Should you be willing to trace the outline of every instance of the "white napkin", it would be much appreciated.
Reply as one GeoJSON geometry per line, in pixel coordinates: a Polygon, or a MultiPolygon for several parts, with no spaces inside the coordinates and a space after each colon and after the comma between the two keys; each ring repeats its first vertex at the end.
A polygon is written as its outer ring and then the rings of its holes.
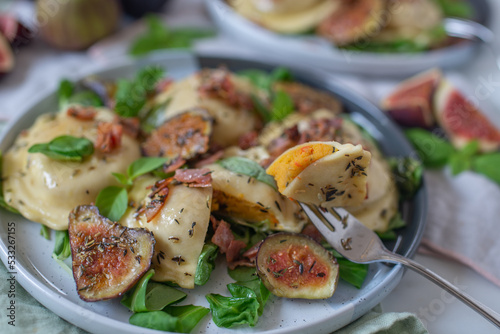
{"type": "Polygon", "coordinates": [[[421,246],[419,250],[421,252],[444,256],[467,265],[495,284],[500,286],[500,187],[486,178],[473,172],[464,172],[456,176],[452,176],[447,168],[440,171],[426,171],[425,177],[428,193],[428,219],[421,246]]]}

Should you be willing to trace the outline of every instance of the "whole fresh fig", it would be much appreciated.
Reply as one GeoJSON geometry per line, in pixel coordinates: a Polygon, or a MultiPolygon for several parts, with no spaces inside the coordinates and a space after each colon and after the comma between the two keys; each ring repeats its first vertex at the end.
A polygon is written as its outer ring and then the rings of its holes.
{"type": "Polygon", "coordinates": [[[46,42],[55,47],[68,50],[80,50],[85,49],[99,40],[115,31],[119,24],[121,13],[121,8],[118,0],[60,0],[56,1],[52,0],[37,0],[36,6],[37,14],[37,19],[41,36],[46,42]]]}

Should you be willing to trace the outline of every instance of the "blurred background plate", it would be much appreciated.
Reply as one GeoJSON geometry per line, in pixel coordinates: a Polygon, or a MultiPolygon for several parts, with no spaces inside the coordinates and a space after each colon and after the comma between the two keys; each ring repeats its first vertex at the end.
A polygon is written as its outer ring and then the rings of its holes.
{"type": "MultiPolygon", "coordinates": [[[[433,67],[448,68],[455,68],[472,59],[478,49],[479,44],[468,41],[440,49],[418,53],[403,53],[399,54],[360,52],[333,48],[331,43],[322,38],[311,35],[286,35],[275,33],[245,18],[232,9],[224,0],[206,0],[206,4],[208,11],[218,28],[230,37],[250,46],[256,51],[261,51],[268,57],[279,59],[288,64],[299,64],[317,67],[325,70],[368,75],[400,77],[411,75],[433,67]]],[[[489,27],[491,10],[488,0],[469,0],[474,12],[474,20],[489,27]]]]}
{"type": "MultiPolygon", "coordinates": [[[[165,333],[130,325],[128,321],[131,314],[117,299],[92,303],[83,302],[77,295],[73,277],[66,272],[50,257],[55,243],[40,236],[40,225],[3,210],[0,219],[0,257],[6,265],[10,247],[14,244],[16,257],[16,280],[42,304],[66,320],[92,333],[165,333]]],[[[272,297],[266,306],[264,314],[254,328],[238,328],[237,333],[329,333],[355,320],[375,306],[397,286],[404,272],[401,266],[388,266],[381,264],[374,264],[369,266],[369,274],[361,290],[340,281],[334,297],[324,300],[295,300],[272,297]]],[[[357,95],[333,83],[332,77],[312,70],[292,70],[297,80],[333,93],[341,100],[346,111],[352,115],[353,120],[361,124],[378,141],[383,152],[390,156],[402,156],[411,154],[411,147],[397,127],[376,107],[357,95]]],[[[85,74],[96,74],[104,78],[120,78],[133,77],[137,70],[147,65],[156,64],[162,66],[173,79],[180,79],[203,67],[216,67],[223,65],[234,71],[252,68],[256,69],[269,70],[278,65],[270,63],[265,64],[248,60],[205,55],[194,55],[182,52],[156,53],[150,57],[132,61],[128,59],[110,61],[112,65],[90,71],[85,74]]],[[[400,210],[408,225],[398,231],[398,239],[386,245],[404,256],[413,256],[422,237],[426,216],[426,193],[423,187],[413,200],[404,204],[400,210]]],[[[5,151],[12,145],[17,135],[24,129],[29,128],[40,114],[58,110],[57,92],[52,89],[9,123],[0,138],[0,150],[5,151]]],[[[189,297],[182,303],[209,306],[204,296],[209,293],[228,294],[226,284],[231,282],[223,262],[219,262],[208,284],[187,292],[189,297]]],[[[235,330],[219,328],[212,323],[211,316],[206,316],[192,333],[235,333],[235,330]]]]}

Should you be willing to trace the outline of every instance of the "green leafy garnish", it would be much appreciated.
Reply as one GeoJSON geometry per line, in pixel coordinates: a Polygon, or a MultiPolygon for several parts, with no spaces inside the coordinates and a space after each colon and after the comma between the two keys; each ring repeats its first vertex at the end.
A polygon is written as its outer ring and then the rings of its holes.
{"type": "Polygon", "coordinates": [[[134,56],[141,56],[155,50],[177,48],[187,49],[191,47],[195,39],[210,37],[214,35],[213,31],[205,29],[187,28],[170,29],[164,26],[161,21],[157,16],[151,15],[145,18],[148,28],[146,32],[135,40],[133,42],[129,50],[129,53],[134,56]]]}
{"type": "Polygon", "coordinates": [[[260,278],[255,278],[252,280],[238,281],[234,284],[250,288],[255,294],[258,302],[259,302],[258,314],[260,317],[263,313],[264,308],[271,294],[269,290],[265,286],[262,282],[260,278]]]}
{"type": "Polygon", "coordinates": [[[135,287],[127,292],[121,300],[121,304],[125,306],[134,312],[158,311],[169,305],[183,300],[187,295],[183,292],[164,284],[150,281],[155,272],[151,268],[140,280],[135,286],[135,287]]]}
{"type": "Polygon", "coordinates": [[[449,142],[425,130],[416,128],[405,130],[406,135],[416,150],[424,166],[428,168],[440,168],[447,164],[451,155],[456,151],[449,142]]]}
{"type": "Polygon", "coordinates": [[[275,93],[273,97],[271,108],[271,121],[280,121],[284,119],[294,111],[294,103],[290,95],[285,92],[280,90],[275,93]]]}
{"type": "Polygon", "coordinates": [[[72,276],[72,271],[64,261],[66,259],[71,256],[71,248],[69,240],[69,236],[68,231],[56,231],[55,240],[55,244],[54,249],[52,254],[52,258],[67,272],[72,276]]]}
{"type": "Polygon", "coordinates": [[[103,103],[101,99],[97,94],[92,91],[88,90],[85,90],[80,92],[76,93],[69,98],[68,103],[69,104],[78,104],[84,106],[91,106],[98,107],[103,106],[103,103]]]}
{"type": "Polygon", "coordinates": [[[471,169],[472,165],[472,160],[475,155],[479,153],[479,142],[476,140],[474,140],[469,142],[461,149],[451,155],[449,159],[449,164],[451,171],[452,175],[457,175],[462,172],[471,169]]]}
{"type": "Polygon", "coordinates": [[[360,289],[368,273],[368,265],[364,264],[355,263],[348,260],[342,257],[337,259],[339,266],[339,274],[340,278],[359,289],[360,289]]]}
{"type": "Polygon", "coordinates": [[[405,199],[411,199],[420,187],[422,181],[423,169],[422,165],[419,161],[409,157],[400,157],[398,158],[393,158],[387,159],[390,165],[401,197],[405,199]]]}
{"type": "Polygon", "coordinates": [[[473,8],[470,3],[466,1],[450,0],[436,0],[439,5],[443,11],[443,14],[448,17],[452,17],[471,18],[474,12],[473,8]]]}
{"type": "Polygon", "coordinates": [[[63,135],[55,138],[48,143],[41,143],[31,146],[28,150],[29,153],[41,153],[52,159],[67,161],[82,161],[84,157],[92,155],[94,151],[94,146],[92,142],[85,138],[79,138],[67,135],[63,135]]]}
{"type": "Polygon", "coordinates": [[[66,79],[64,79],[60,81],[58,91],[58,96],[59,106],[61,109],[69,104],[69,100],[73,94],[75,88],[73,83],[66,79]]]}
{"type": "Polygon", "coordinates": [[[255,86],[267,92],[271,92],[274,84],[277,82],[283,81],[287,82],[293,80],[293,77],[289,69],[282,67],[276,68],[270,73],[264,71],[252,69],[239,72],[238,75],[246,78],[255,86]]]}
{"type": "Polygon", "coordinates": [[[250,267],[240,266],[233,269],[228,269],[228,273],[230,277],[236,281],[243,282],[258,279],[258,277],[256,273],[256,268],[254,267],[250,267]]]}
{"type": "Polygon", "coordinates": [[[402,219],[401,214],[398,212],[393,216],[389,222],[387,229],[385,232],[376,232],[379,237],[384,240],[395,240],[397,239],[397,235],[395,231],[393,230],[404,227],[406,226],[406,222],[402,219]]]}
{"type": "Polygon", "coordinates": [[[247,287],[246,287],[232,283],[227,285],[227,287],[232,297],[227,297],[217,294],[209,294],[205,296],[210,305],[210,309],[212,313],[214,323],[219,327],[231,328],[232,327],[243,324],[247,324],[252,327],[255,326],[258,320],[258,312],[260,304],[254,291],[247,287]]]}
{"type": "Polygon", "coordinates": [[[100,214],[106,217],[112,221],[116,222],[122,217],[126,210],[128,206],[128,197],[127,190],[121,187],[113,186],[108,186],[100,191],[96,199],[96,206],[98,207],[100,214]]]}
{"type": "Polygon", "coordinates": [[[211,273],[215,267],[215,261],[217,257],[218,253],[218,248],[214,243],[208,242],[203,245],[202,251],[199,257],[194,280],[195,284],[200,286],[205,284],[209,280],[211,273]]]}
{"type": "Polygon", "coordinates": [[[40,235],[44,237],[46,240],[50,240],[50,233],[51,229],[44,225],[42,225],[40,231],[40,235]]]}
{"type": "Polygon", "coordinates": [[[164,75],[164,70],[157,66],[148,66],[138,72],[134,80],[118,80],[117,84],[117,88],[115,96],[116,101],[115,108],[115,112],[124,117],[133,117],[137,116],[146,103],[147,99],[147,94],[153,91],[156,84],[164,75]]]}
{"type": "Polygon", "coordinates": [[[154,157],[142,157],[129,165],[127,171],[127,176],[119,173],[111,173],[121,183],[128,186],[132,185],[134,180],[138,177],[145,174],[150,172],[160,167],[164,164],[169,160],[168,158],[154,157]]]}
{"type": "Polygon", "coordinates": [[[500,166],[500,153],[490,153],[488,154],[481,155],[473,158],[471,162],[472,170],[480,174],[484,175],[493,181],[500,185],[500,170],[498,166],[500,166]]]}
{"type": "Polygon", "coordinates": [[[218,161],[221,166],[235,173],[241,174],[252,177],[259,181],[267,184],[277,190],[277,187],[274,178],[266,173],[263,167],[256,162],[246,158],[240,157],[231,157],[218,161]]]}
{"type": "Polygon", "coordinates": [[[209,312],[207,308],[200,306],[187,305],[183,306],[172,306],[166,307],[164,311],[158,311],[138,313],[133,314],[129,320],[130,323],[137,326],[164,331],[183,333],[190,333],[202,318],[206,316],[209,312]]]}

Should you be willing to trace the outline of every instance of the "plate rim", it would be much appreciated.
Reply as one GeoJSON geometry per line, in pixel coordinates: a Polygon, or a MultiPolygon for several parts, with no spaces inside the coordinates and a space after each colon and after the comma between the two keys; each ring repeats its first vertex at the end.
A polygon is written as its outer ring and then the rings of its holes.
{"type": "MultiPolygon", "coordinates": [[[[149,334],[160,333],[160,331],[139,327],[99,314],[74,303],[70,299],[61,298],[60,294],[49,288],[26,267],[16,262],[16,279],[26,291],[43,305],[62,318],[80,328],[87,329],[78,318],[83,317],[85,322],[96,322],[103,321],[117,329],[132,327],[134,331],[149,334]]],[[[155,53],[140,60],[141,64],[149,64],[159,61],[166,62],[185,57],[192,58],[199,63],[204,60],[241,61],[269,66],[279,66],[280,64],[272,61],[261,62],[249,57],[220,55],[209,52],[199,52],[193,53],[182,51],[168,51],[155,53]]],[[[49,99],[56,92],[53,87],[48,87],[37,94],[32,103],[23,106],[24,110],[8,122],[0,135],[0,145],[4,146],[6,140],[12,140],[17,134],[13,134],[14,127],[30,114],[31,110],[42,101],[49,99]]],[[[98,74],[105,71],[126,67],[137,66],[138,61],[129,57],[120,57],[108,63],[93,65],[76,74],[67,76],[73,80],[78,80],[89,74],[98,74]]],[[[417,231],[412,243],[406,255],[410,257],[414,255],[422,237],[426,222],[427,206],[425,185],[423,182],[421,188],[414,200],[421,206],[417,231]]],[[[404,268],[399,264],[390,269],[378,287],[384,288],[384,294],[382,299],[390,293],[399,282],[404,272],[404,268]]],[[[360,95],[349,91],[330,81],[329,85],[333,86],[348,99],[353,99],[361,103],[369,109],[375,111],[392,123],[376,106],[360,95]]],[[[291,71],[300,75],[316,77],[327,84],[327,78],[335,78],[330,74],[321,72],[306,66],[290,66],[291,71]]],[[[0,237],[0,258],[7,268],[7,246],[0,237]]],[[[331,320],[327,318],[308,324],[317,329],[331,320]]],[[[266,333],[290,333],[295,331],[288,329],[265,330],[266,333]]],[[[373,289],[366,295],[371,297],[376,294],[380,295],[380,291],[373,289]]],[[[392,125],[393,129],[399,136],[403,136],[401,132],[396,126],[392,125]]],[[[360,314],[348,322],[356,321],[360,314]]],[[[380,301],[378,299],[367,311],[380,301]]],[[[33,268],[37,271],[36,266],[32,263],[33,268]]]]}

